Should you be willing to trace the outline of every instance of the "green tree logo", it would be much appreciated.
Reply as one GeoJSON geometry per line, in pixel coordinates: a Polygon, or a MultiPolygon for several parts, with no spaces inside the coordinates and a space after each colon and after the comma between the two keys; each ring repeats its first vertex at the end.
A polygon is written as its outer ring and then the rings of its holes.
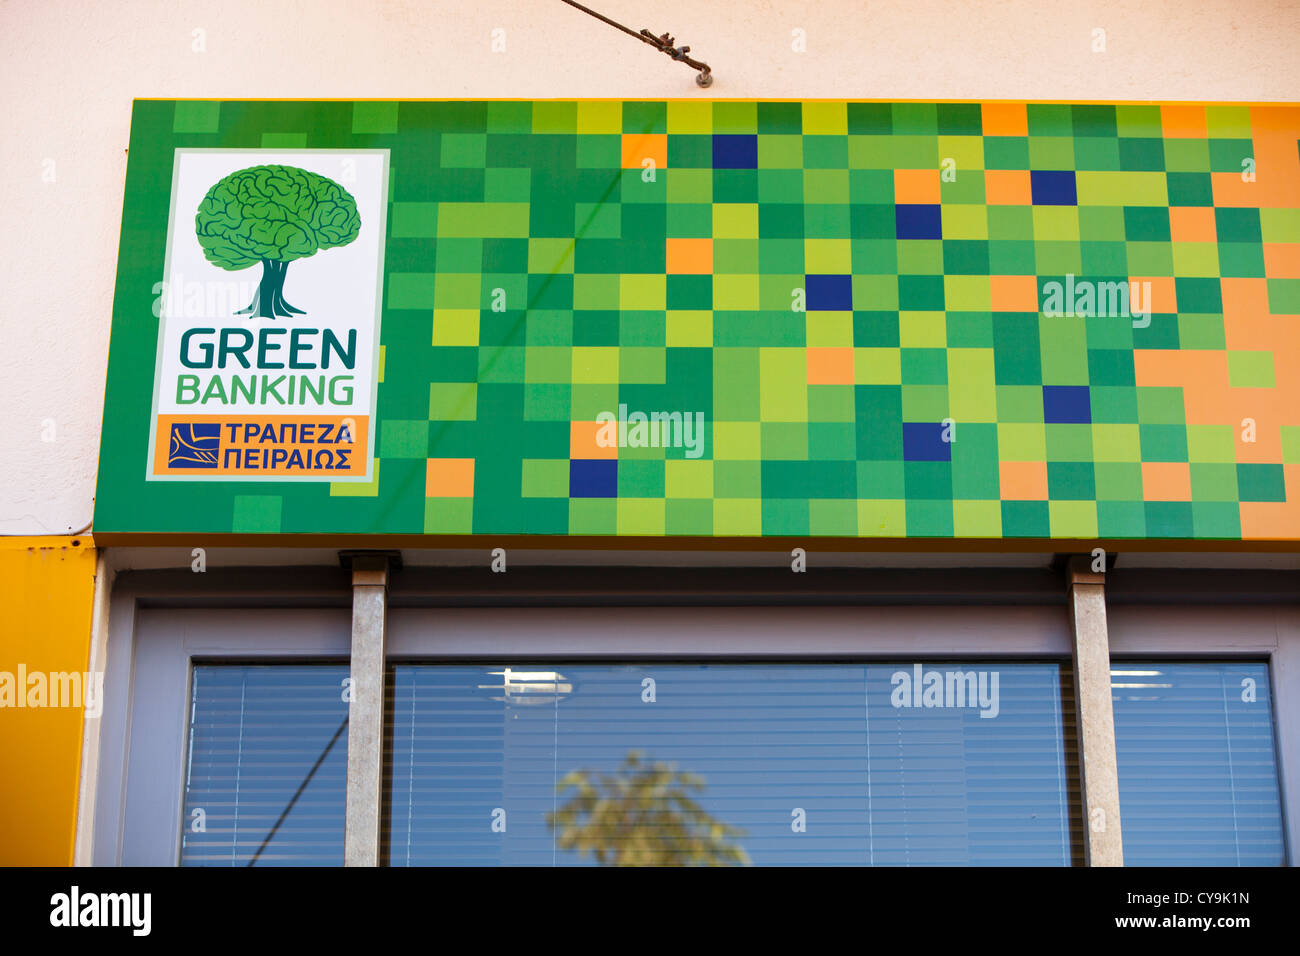
{"type": "Polygon", "coordinates": [[[350,244],[359,234],[360,220],[354,197],[335,181],[304,169],[283,165],[261,165],[233,172],[212,186],[198,207],[195,224],[197,238],[208,261],[227,271],[239,271],[261,261],[263,272],[251,305],[236,313],[271,318],[305,313],[284,301],[283,289],[288,262],[314,255],[317,251],[350,244]]]}
{"type": "Polygon", "coordinates": [[[702,777],[659,762],[646,765],[640,752],[631,751],[618,771],[597,777],[587,770],[572,770],[557,786],[558,791],[575,790],[565,804],[546,816],[561,850],[577,850],[580,857],[591,854],[599,865],[636,866],[714,866],[749,865],[750,859],[743,848],[729,841],[744,835],[743,831],[711,817],[691,796],[706,787],[702,777]]]}

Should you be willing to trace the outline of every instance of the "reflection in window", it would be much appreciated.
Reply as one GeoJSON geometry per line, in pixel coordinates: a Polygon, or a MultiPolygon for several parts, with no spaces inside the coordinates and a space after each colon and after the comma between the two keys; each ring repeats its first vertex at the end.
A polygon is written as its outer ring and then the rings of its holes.
{"type": "Polygon", "coordinates": [[[1054,664],[908,664],[401,665],[395,668],[391,735],[389,861],[396,865],[736,864],[1065,865],[1070,863],[1069,805],[1059,668],[1054,664]]]}
{"type": "Polygon", "coordinates": [[[1125,865],[1283,865],[1284,849],[1267,664],[1258,663],[1226,663],[1116,662],[1111,670],[1125,865]]]}
{"type": "Polygon", "coordinates": [[[341,865],[343,861],[348,704],[343,699],[344,681],[349,673],[347,665],[198,665],[194,667],[189,752],[182,823],[181,865],[341,865]]]}

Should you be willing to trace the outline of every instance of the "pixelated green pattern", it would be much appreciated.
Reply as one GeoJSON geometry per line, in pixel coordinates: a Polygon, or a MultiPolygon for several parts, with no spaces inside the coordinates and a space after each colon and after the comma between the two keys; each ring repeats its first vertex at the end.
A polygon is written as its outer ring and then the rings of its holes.
{"type": "Polygon", "coordinates": [[[95,530],[317,533],[1226,539],[1299,536],[1300,177],[1297,173],[1298,110],[1147,106],[697,101],[653,102],[137,102],[133,119],[95,530]],[[161,272],[174,148],[386,148],[392,152],[374,480],[368,485],[213,483],[143,481],[156,333],[148,291],[161,272]],[[1052,283],[1121,283],[1151,281],[1151,316],[1044,314],[1052,283]],[[617,448],[597,442],[597,416],[621,409],[703,422],[693,448],[677,425],[631,427],[617,448]],[[1257,155],[1281,157],[1248,182],[1257,155]]]}

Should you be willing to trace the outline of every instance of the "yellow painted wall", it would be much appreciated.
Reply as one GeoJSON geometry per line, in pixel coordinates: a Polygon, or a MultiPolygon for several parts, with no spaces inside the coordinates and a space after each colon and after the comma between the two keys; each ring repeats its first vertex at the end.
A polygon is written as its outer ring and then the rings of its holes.
{"type": "MultiPolygon", "coordinates": [[[[5,673],[13,675],[11,686],[15,690],[20,663],[28,673],[86,672],[89,655],[96,555],[90,535],[62,537],[0,537],[0,683],[5,673]]],[[[83,718],[83,707],[17,707],[0,695],[0,865],[68,865],[72,864],[83,718]]]]}

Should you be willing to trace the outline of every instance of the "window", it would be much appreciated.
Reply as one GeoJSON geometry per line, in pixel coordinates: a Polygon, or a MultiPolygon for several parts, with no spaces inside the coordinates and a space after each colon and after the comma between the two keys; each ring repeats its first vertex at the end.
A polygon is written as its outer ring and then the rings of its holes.
{"type": "Polygon", "coordinates": [[[1060,670],[1054,663],[637,663],[548,663],[402,665],[393,668],[388,857],[393,865],[562,865],[594,862],[945,865],[1067,865],[1071,862],[1069,793],[1060,670]]]}
{"type": "Polygon", "coordinates": [[[254,665],[202,664],[193,668],[191,719],[182,821],[181,865],[343,865],[348,706],[344,698],[344,683],[349,673],[347,665],[254,665]]]}
{"type": "MultiPolygon", "coordinates": [[[[689,792],[708,816],[745,832],[722,843],[742,847],[752,863],[1083,862],[1068,625],[1060,608],[1051,606],[823,608],[641,607],[395,608],[389,612],[390,689],[381,860],[404,863],[590,863],[592,856],[558,845],[545,815],[562,808],[574,789],[555,789],[571,769],[625,777],[628,752],[704,778],[704,790],[689,792]],[[922,659],[927,672],[975,672],[999,673],[998,717],[979,717],[979,706],[894,708],[895,676],[922,659]],[[970,659],[991,649],[1023,663],[970,659]],[[655,680],[653,702],[641,701],[646,677],[655,680]],[[865,662],[868,653],[901,663],[865,662]]],[[[347,712],[340,685],[347,674],[352,620],[346,607],[132,607],[176,597],[142,590],[127,576],[114,593],[92,815],[96,865],[337,863],[341,860],[347,730],[328,748],[347,712]],[[273,729],[301,724],[276,742],[273,729]]],[[[1286,674],[1300,654],[1294,607],[1119,605],[1107,609],[1116,683],[1114,694],[1126,863],[1282,862],[1299,818],[1282,816],[1279,793],[1295,789],[1297,769],[1284,762],[1295,701],[1270,692],[1269,671],[1286,674]],[[1228,649],[1255,660],[1212,661],[1228,649]]]]}
{"type": "Polygon", "coordinates": [[[1268,668],[1264,663],[1133,661],[1113,663],[1111,673],[1125,863],[1129,865],[1283,865],[1285,858],[1268,668]]]}

